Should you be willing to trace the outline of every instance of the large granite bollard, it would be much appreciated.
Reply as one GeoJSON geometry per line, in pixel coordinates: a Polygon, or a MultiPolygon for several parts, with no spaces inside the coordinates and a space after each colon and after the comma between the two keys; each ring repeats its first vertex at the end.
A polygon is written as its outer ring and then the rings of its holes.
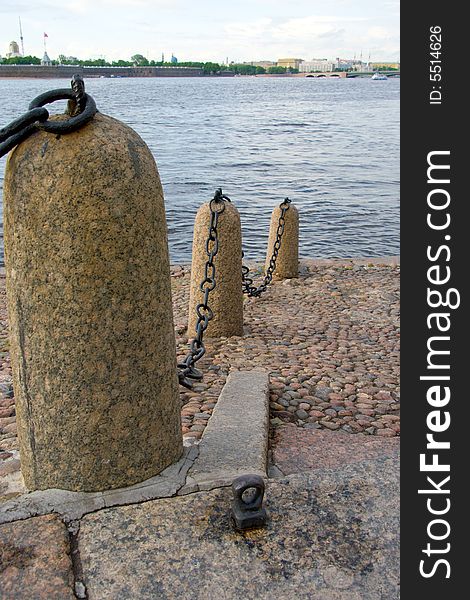
{"type": "Polygon", "coordinates": [[[129,127],[101,113],[79,131],[61,137],[38,131],[9,154],[5,176],[4,199],[7,296],[10,323],[11,353],[22,470],[28,489],[59,488],[80,491],[96,491],[131,485],[155,475],[182,456],[182,444],[166,225],[162,187],[154,160],[144,141],[129,127]]]}
{"type": "MultiPolygon", "coordinates": [[[[276,268],[274,272],[273,279],[279,279],[294,278],[298,277],[299,271],[298,245],[299,233],[299,216],[297,208],[291,203],[285,214],[285,226],[280,248],[276,263],[276,268]]],[[[274,208],[271,218],[268,245],[266,258],[265,269],[267,271],[273,251],[275,241],[276,241],[279,218],[281,214],[281,209],[279,206],[274,208]]]]}
{"type": "MultiPolygon", "coordinates": [[[[218,238],[219,242],[218,251],[214,259],[216,286],[209,294],[208,304],[214,314],[214,318],[210,320],[206,333],[207,337],[234,336],[243,336],[243,297],[241,276],[242,258],[241,222],[238,211],[231,202],[225,201],[225,210],[219,215],[218,228],[218,238]]],[[[200,285],[205,275],[205,267],[208,257],[206,251],[206,245],[211,217],[210,203],[205,203],[199,208],[195,219],[193,240],[188,329],[188,337],[193,338],[196,334],[196,325],[197,321],[196,306],[204,300],[204,294],[200,289],[200,285]]],[[[218,203],[213,203],[216,208],[218,203]]]]}

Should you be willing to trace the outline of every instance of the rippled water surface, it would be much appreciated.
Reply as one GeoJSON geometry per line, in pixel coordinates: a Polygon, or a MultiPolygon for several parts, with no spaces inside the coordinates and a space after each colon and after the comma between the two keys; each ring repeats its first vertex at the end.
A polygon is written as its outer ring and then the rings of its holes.
{"type": "MultiPolygon", "coordinates": [[[[288,195],[299,207],[301,222],[300,254],[309,257],[342,257],[391,255],[399,253],[399,80],[284,78],[252,78],[86,79],[87,91],[93,95],[101,112],[118,118],[134,128],[148,144],[157,161],[164,189],[169,232],[170,253],[173,263],[190,261],[193,220],[197,207],[219,187],[230,196],[241,213],[245,253],[248,260],[262,258],[265,252],[271,209],[288,195]]],[[[0,80],[0,127],[20,115],[33,97],[49,89],[69,86],[68,80],[0,80]]],[[[5,161],[0,160],[0,187],[3,183],[5,161]]]]}

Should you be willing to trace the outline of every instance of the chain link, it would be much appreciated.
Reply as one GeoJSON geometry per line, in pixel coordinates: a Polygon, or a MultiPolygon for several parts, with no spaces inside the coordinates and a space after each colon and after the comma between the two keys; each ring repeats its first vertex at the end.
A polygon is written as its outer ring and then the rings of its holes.
{"type": "Polygon", "coordinates": [[[83,80],[80,75],[74,75],[71,82],[71,88],[51,90],[38,96],[29,104],[29,111],[0,130],[0,158],[6,154],[36,131],[41,130],[60,135],[70,133],[79,129],[91,120],[97,112],[95,101],[89,94],[85,93],[85,88],[83,80]],[[60,121],[49,121],[49,111],[43,106],[58,100],[70,100],[67,112],[70,118],[60,121]]]}
{"type": "MultiPolygon", "coordinates": [[[[247,294],[250,297],[260,297],[262,293],[266,291],[267,287],[271,283],[276,266],[276,263],[280,248],[285,227],[285,215],[290,206],[291,202],[290,198],[286,198],[280,205],[281,212],[276,233],[276,239],[274,243],[272,255],[270,259],[268,268],[263,281],[260,286],[256,287],[253,284],[253,280],[250,276],[250,271],[248,267],[244,265],[242,267],[242,285],[243,293],[247,294]]],[[[242,258],[244,257],[244,253],[242,253],[242,258]]]]}
{"type": "Polygon", "coordinates": [[[214,314],[208,303],[210,292],[216,288],[216,269],[214,261],[219,249],[218,230],[217,231],[219,216],[225,211],[225,201],[231,201],[228,197],[222,194],[222,189],[220,188],[215,191],[214,197],[209,204],[211,215],[208,235],[205,247],[208,258],[205,264],[204,277],[199,287],[200,291],[204,294],[203,301],[196,306],[197,321],[196,326],[196,336],[190,343],[190,349],[184,360],[178,364],[178,374],[179,384],[191,390],[195,380],[201,380],[203,376],[202,372],[195,367],[195,363],[203,357],[206,351],[203,341],[203,337],[208,325],[214,314]]]}

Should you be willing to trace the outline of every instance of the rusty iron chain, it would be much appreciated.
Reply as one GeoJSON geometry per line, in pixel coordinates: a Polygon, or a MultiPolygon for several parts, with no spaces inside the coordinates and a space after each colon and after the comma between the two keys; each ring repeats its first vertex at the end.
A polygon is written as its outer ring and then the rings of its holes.
{"type": "Polygon", "coordinates": [[[216,270],[214,261],[219,249],[218,229],[217,231],[219,216],[225,211],[225,201],[231,201],[228,197],[222,193],[222,189],[218,188],[209,204],[211,215],[208,235],[205,246],[208,258],[205,264],[204,277],[198,288],[204,293],[203,301],[196,306],[197,321],[196,326],[196,336],[190,341],[190,349],[184,360],[178,364],[178,377],[180,385],[192,390],[195,381],[201,380],[203,376],[202,372],[195,367],[195,363],[203,357],[206,351],[203,341],[203,337],[208,325],[214,314],[209,305],[209,294],[216,288],[216,270]]]}
{"type": "MultiPolygon", "coordinates": [[[[253,280],[250,276],[250,268],[244,265],[242,267],[242,283],[243,293],[247,294],[250,297],[260,297],[263,292],[265,292],[273,277],[285,227],[285,215],[291,204],[291,200],[287,196],[280,206],[281,212],[278,223],[276,235],[276,239],[274,243],[272,255],[270,259],[268,268],[262,283],[257,287],[253,285],[253,280]]],[[[244,253],[242,253],[242,258],[244,257],[244,253]]]]}
{"type": "Polygon", "coordinates": [[[57,89],[46,92],[38,96],[31,101],[28,112],[15,120],[0,130],[0,157],[5,155],[16,146],[25,140],[36,131],[41,130],[58,135],[68,134],[81,128],[93,118],[97,111],[95,101],[89,94],[85,93],[85,88],[83,80],[80,75],[74,75],[71,82],[71,88],[57,89]],[[69,119],[56,121],[49,121],[49,111],[43,106],[59,100],[69,100],[67,112],[69,119]]]}

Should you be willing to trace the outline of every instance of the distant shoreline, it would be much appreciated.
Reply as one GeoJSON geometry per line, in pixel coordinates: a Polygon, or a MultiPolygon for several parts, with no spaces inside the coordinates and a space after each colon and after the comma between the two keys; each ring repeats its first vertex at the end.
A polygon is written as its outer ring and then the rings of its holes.
{"type": "Polygon", "coordinates": [[[203,69],[195,67],[87,67],[76,65],[0,65],[0,79],[17,79],[21,78],[32,79],[70,78],[77,73],[84,78],[98,78],[102,77],[106,78],[141,77],[172,77],[193,76],[200,77],[205,76],[203,69]]]}
{"type": "MultiPolygon", "coordinates": [[[[341,75],[335,75],[315,73],[315,74],[302,73],[294,74],[271,74],[241,75],[237,74],[229,75],[186,74],[172,75],[145,75],[141,74],[131,75],[93,75],[86,72],[83,76],[84,79],[133,79],[137,78],[144,79],[163,79],[176,78],[180,79],[185,78],[215,79],[250,78],[282,78],[323,79],[350,79],[367,79],[371,77],[371,74],[353,75],[349,75],[345,73],[341,75]]],[[[0,70],[0,80],[27,80],[50,79],[70,79],[76,72],[70,73],[51,74],[43,73],[29,74],[3,75],[0,70]]],[[[393,79],[400,79],[400,74],[390,76],[393,79]]],[[[77,72],[80,73],[77,68],[77,72]]]]}
{"type": "MultiPolygon", "coordinates": [[[[224,74],[215,74],[211,75],[207,74],[178,73],[178,75],[170,75],[166,74],[160,75],[145,75],[141,73],[133,74],[115,74],[109,75],[84,73],[77,68],[76,72],[82,75],[84,79],[116,79],[141,78],[145,79],[158,78],[207,78],[214,79],[237,78],[304,78],[310,75],[306,73],[290,74],[292,73],[274,74],[241,75],[237,74],[230,75],[224,74]]],[[[2,73],[1,64],[0,67],[0,80],[27,79],[63,79],[69,78],[76,73],[63,72],[51,74],[50,72],[39,72],[40,66],[34,74],[25,74],[17,73],[13,75],[6,75],[2,73]]],[[[340,77],[339,75],[333,78],[347,78],[344,76],[340,77]]]]}
{"type": "MultiPolygon", "coordinates": [[[[235,75],[234,78],[313,78],[311,77],[306,77],[306,74],[302,73],[303,74],[272,74],[250,75],[235,75]]],[[[70,79],[69,75],[53,76],[46,75],[42,76],[4,76],[0,73],[0,80],[25,80],[48,79],[70,79]]],[[[164,76],[150,76],[136,75],[134,76],[122,76],[116,77],[104,76],[85,76],[84,79],[132,79],[136,78],[145,79],[167,79],[172,77],[164,76]]],[[[179,79],[185,78],[220,79],[233,78],[229,76],[211,75],[181,75],[177,78],[179,79]]],[[[320,79],[325,78],[332,79],[340,79],[340,77],[320,77],[320,79]]],[[[346,79],[346,77],[341,77],[341,79],[346,79]]]]}

